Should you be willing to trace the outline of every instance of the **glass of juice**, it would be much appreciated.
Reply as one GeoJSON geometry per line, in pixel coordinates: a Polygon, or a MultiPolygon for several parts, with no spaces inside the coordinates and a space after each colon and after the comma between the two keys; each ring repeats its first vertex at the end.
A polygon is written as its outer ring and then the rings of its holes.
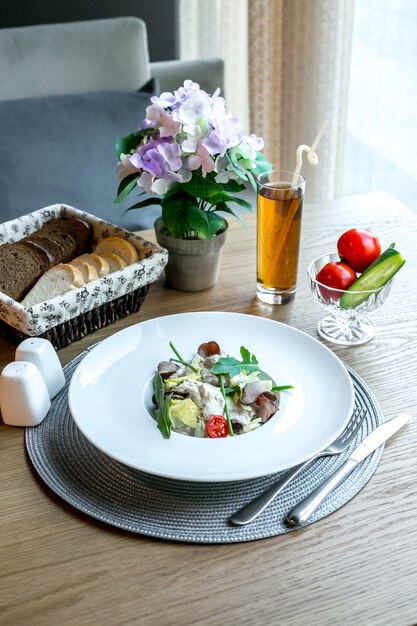
{"type": "Polygon", "coordinates": [[[275,170],[258,176],[257,211],[257,279],[256,296],[262,302],[268,304],[284,304],[294,299],[296,290],[303,203],[305,187],[305,178],[300,174],[293,183],[294,172],[285,170],[275,170]]]}

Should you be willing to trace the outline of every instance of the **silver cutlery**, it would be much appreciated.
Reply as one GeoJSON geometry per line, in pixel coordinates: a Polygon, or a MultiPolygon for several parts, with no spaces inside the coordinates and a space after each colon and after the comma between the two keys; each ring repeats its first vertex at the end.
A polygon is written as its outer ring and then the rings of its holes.
{"type": "Polygon", "coordinates": [[[338,454],[345,450],[353,440],[362,424],[366,414],[366,410],[358,407],[353,412],[347,425],[341,434],[333,443],[323,450],[291,470],[282,478],[232,515],[228,520],[235,525],[244,525],[249,523],[256,519],[277,496],[302,470],[319,457],[338,454]]]}
{"type": "Polygon", "coordinates": [[[345,477],[362,461],[407,423],[410,418],[410,414],[404,413],[386,422],[372,431],[359,445],[341,467],[308,496],[292,509],[286,516],[285,521],[289,526],[297,526],[307,521],[336,486],[340,484],[345,477]]]}

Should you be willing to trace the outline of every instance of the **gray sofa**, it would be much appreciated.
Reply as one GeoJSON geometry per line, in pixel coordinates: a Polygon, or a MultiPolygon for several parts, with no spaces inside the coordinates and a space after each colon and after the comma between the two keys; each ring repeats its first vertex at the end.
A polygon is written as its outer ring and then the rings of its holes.
{"type": "Polygon", "coordinates": [[[61,202],[89,212],[130,230],[151,226],[160,209],[155,206],[125,213],[125,208],[135,201],[134,195],[119,207],[113,203],[118,187],[115,145],[117,136],[129,133],[140,125],[151,96],[163,91],[172,91],[189,78],[197,82],[210,93],[219,86],[223,89],[223,65],[221,60],[149,62],[146,26],[140,18],[126,17],[110,19],[5,29],[0,30],[0,223],[50,204],[61,202]]]}

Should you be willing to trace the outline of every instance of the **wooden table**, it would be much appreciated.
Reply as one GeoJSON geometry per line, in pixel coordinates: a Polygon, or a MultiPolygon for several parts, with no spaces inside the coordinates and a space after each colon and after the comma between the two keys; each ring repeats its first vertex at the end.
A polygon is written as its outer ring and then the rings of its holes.
{"type": "MultiPolygon", "coordinates": [[[[151,288],[141,311],[60,351],[63,365],[89,345],[133,323],[170,313],[205,310],[223,310],[254,314],[285,322],[315,336],[317,323],[323,313],[310,294],[305,274],[309,259],[334,248],[338,235],[351,226],[367,227],[379,234],[384,247],[395,241],[407,261],[386,304],[372,315],[378,332],[370,343],[354,348],[329,346],[364,378],[374,392],[387,419],[402,411],[411,412],[413,420],[387,444],[379,467],[363,490],[337,512],[306,528],[284,535],[248,543],[221,545],[191,545],[141,537],[104,525],[71,508],[49,491],[35,475],[24,450],[24,430],[0,425],[0,624],[61,624],[218,625],[332,625],[336,624],[405,626],[417,623],[417,407],[416,394],[417,366],[416,263],[417,219],[413,213],[387,194],[379,193],[305,207],[298,293],[294,303],[270,308],[255,301],[255,219],[250,214],[246,233],[237,221],[232,223],[224,251],[219,281],[213,289],[193,295],[166,289],[162,280],[151,288]]],[[[0,340],[1,367],[13,359],[14,345],[0,340]]]]}

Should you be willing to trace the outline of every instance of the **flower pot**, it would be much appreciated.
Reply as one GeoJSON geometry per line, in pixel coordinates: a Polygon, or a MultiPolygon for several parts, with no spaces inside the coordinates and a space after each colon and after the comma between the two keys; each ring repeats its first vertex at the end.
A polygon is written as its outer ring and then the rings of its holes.
{"type": "Polygon", "coordinates": [[[217,282],[222,250],[226,237],[228,225],[226,221],[222,231],[210,239],[178,239],[171,236],[168,232],[161,218],[157,218],[154,224],[155,231],[158,244],[168,250],[169,254],[168,262],[165,269],[166,284],[175,289],[183,291],[201,291],[212,287],[217,282]]]}

